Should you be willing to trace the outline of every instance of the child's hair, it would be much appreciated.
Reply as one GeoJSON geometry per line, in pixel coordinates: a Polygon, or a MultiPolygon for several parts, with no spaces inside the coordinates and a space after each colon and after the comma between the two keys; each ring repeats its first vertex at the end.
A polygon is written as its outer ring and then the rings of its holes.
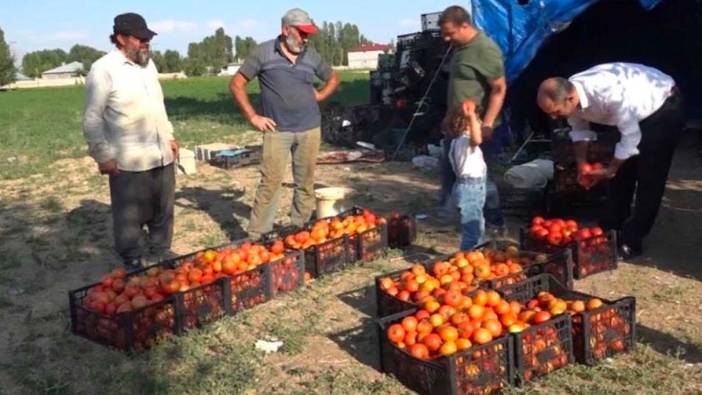
{"type": "MultiPolygon", "coordinates": [[[[447,137],[452,138],[457,138],[464,134],[470,128],[470,122],[468,118],[463,112],[463,108],[461,104],[457,104],[449,109],[442,123],[442,128],[446,133],[447,137]]],[[[475,113],[479,113],[477,107],[475,113]]]]}

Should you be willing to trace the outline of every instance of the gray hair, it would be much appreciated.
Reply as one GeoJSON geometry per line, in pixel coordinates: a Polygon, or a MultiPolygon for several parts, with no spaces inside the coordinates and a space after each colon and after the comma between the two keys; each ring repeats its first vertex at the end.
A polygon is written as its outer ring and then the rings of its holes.
{"type": "Polygon", "coordinates": [[[567,97],[571,93],[575,90],[575,85],[565,78],[559,77],[555,77],[544,80],[539,88],[539,96],[547,98],[556,103],[562,103],[567,97]]]}

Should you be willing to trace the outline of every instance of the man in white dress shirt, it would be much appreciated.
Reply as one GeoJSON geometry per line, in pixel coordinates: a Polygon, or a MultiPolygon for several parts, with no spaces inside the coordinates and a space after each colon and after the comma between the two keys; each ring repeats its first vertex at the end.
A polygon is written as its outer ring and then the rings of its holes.
{"type": "Polygon", "coordinates": [[[609,164],[595,175],[598,180],[611,179],[606,207],[601,223],[604,228],[617,230],[619,234],[620,252],[625,259],[642,253],[642,240],[650,232],[658,212],[674,152],[685,123],[682,98],[671,77],[656,69],[639,64],[625,63],[610,63],[599,65],[568,78],[552,78],[545,80],[540,86],[537,97],[538,106],[552,118],[566,117],[572,129],[570,136],[574,142],[576,160],[579,164],[586,161],[588,142],[596,139],[596,134],[590,130],[590,122],[618,127],[621,137],[615,148],[614,157],[609,164]],[[631,204],[636,191],[635,207],[632,213],[631,204]]]}
{"type": "Polygon", "coordinates": [[[173,163],[178,155],[178,146],[173,136],[173,128],[167,117],[162,91],[155,66],[150,57],[149,42],[156,33],[148,29],[145,20],[139,14],[128,13],[115,16],[113,29],[114,33],[110,38],[117,48],[94,63],[87,77],[83,129],[90,155],[97,161],[99,173],[109,175],[115,245],[116,250],[129,270],[138,269],[142,264],[143,253],[141,243],[144,225],[148,228],[148,240],[151,252],[157,260],[169,253],[173,232],[173,220],[175,177],[173,163]]]}

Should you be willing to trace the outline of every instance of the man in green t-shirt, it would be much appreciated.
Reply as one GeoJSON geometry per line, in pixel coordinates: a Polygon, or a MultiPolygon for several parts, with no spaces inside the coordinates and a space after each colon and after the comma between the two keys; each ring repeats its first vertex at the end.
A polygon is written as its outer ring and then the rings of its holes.
{"type": "MultiPolygon", "coordinates": [[[[499,114],[505,98],[507,87],[501,50],[489,37],[472,25],[468,12],[461,6],[450,6],[443,11],[439,21],[442,35],[446,41],[450,41],[454,49],[449,68],[447,107],[450,108],[461,103],[467,98],[479,103],[482,122],[483,138],[489,140],[492,136],[494,127],[499,125],[499,114]]],[[[484,213],[488,224],[501,227],[505,224],[499,209],[499,198],[495,184],[488,178],[486,203],[484,213]]],[[[442,160],[442,182],[440,204],[445,205],[456,178],[447,160],[442,160]]],[[[451,146],[449,141],[444,147],[451,146]]]]}

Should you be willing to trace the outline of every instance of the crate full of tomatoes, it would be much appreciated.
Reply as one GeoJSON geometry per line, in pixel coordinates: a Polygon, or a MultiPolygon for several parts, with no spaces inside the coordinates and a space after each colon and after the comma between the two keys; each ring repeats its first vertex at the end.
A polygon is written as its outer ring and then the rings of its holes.
{"type": "Polygon", "coordinates": [[[521,229],[520,236],[522,248],[532,251],[551,253],[568,248],[571,249],[574,266],[574,278],[580,279],[599,272],[616,269],[618,260],[616,232],[612,231],[606,232],[599,227],[581,227],[575,220],[566,220],[558,218],[548,219],[537,216],[532,219],[530,228],[521,229]]]}
{"type": "Polygon", "coordinates": [[[593,366],[603,359],[621,353],[633,350],[635,346],[635,335],[636,325],[635,318],[636,300],[632,297],[625,297],[615,300],[609,300],[567,289],[554,278],[546,273],[539,276],[533,277],[524,282],[507,287],[502,290],[505,298],[512,301],[518,301],[540,312],[547,312],[552,316],[559,317],[569,315],[571,318],[574,356],[577,362],[593,366]]]}
{"type": "Polygon", "coordinates": [[[506,328],[500,319],[509,309],[509,304],[495,291],[478,290],[473,296],[467,295],[434,307],[411,310],[377,319],[381,366],[383,372],[393,375],[408,388],[423,394],[486,394],[499,392],[512,384],[511,341],[506,328]],[[494,313],[497,306],[503,306],[503,314],[494,313]]]}
{"type": "MultiPolygon", "coordinates": [[[[150,347],[160,339],[191,329],[264,302],[272,296],[276,287],[273,274],[276,265],[288,265],[292,262],[298,262],[297,274],[303,264],[301,253],[281,250],[282,242],[268,246],[244,242],[201,251],[160,263],[150,267],[130,273],[120,269],[113,270],[98,283],[69,292],[69,300],[73,332],[102,344],[126,351],[139,351],[150,347]]],[[[299,275],[296,287],[303,283],[299,275]]]]}
{"type": "Polygon", "coordinates": [[[282,239],[286,248],[294,250],[303,250],[305,257],[305,276],[315,278],[330,273],[338,271],[359,260],[368,261],[383,253],[387,247],[387,231],[385,219],[368,210],[358,209],[352,209],[337,216],[325,218],[310,222],[303,228],[290,227],[279,231],[274,231],[262,236],[265,241],[282,239]]]}
{"type": "Polygon", "coordinates": [[[359,261],[368,262],[384,254],[388,247],[388,224],[384,217],[378,215],[370,210],[355,207],[341,213],[337,216],[330,219],[323,219],[329,222],[331,227],[341,229],[341,224],[347,229],[349,240],[349,246],[348,258],[354,261],[359,261]]]}
{"type": "Polygon", "coordinates": [[[567,283],[572,284],[572,264],[569,251],[563,251],[552,254],[542,254],[520,251],[514,245],[489,247],[485,245],[476,250],[456,253],[439,259],[431,263],[415,264],[410,268],[376,277],[377,316],[385,316],[421,306],[426,297],[440,297],[447,293],[462,293],[469,292],[477,288],[497,289],[523,280],[530,276],[545,272],[552,273],[567,283]]]}

